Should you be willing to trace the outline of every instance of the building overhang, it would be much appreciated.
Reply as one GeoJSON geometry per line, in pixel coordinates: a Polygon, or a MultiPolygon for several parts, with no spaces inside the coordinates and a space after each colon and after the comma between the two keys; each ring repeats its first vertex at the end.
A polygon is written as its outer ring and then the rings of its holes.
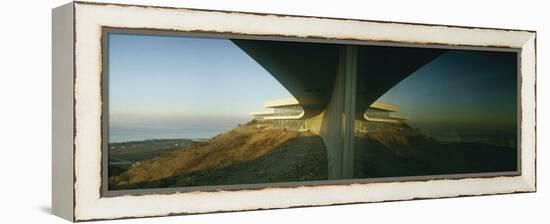
{"type": "Polygon", "coordinates": [[[303,118],[304,118],[305,113],[303,110],[300,114],[296,115],[292,115],[276,116],[267,116],[263,118],[266,120],[299,120],[303,118]]]}
{"type": "Polygon", "coordinates": [[[386,103],[379,101],[374,101],[369,107],[369,108],[382,110],[392,112],[396,112],[398,111],[398,107],[397,106],[392,104],[386,103]]]}
{"type": "Polygon", "coordinates": [[[249,115],[254,115],[252,116],[259,115],[270,115],[274,114],[274,110],[272,109],[268,109],[266,110],[258,111],[250,112],[249,115]]]}
{"type": "Polygon", "coordinates": [[[374,118],[370,117],[365,114],[364,115],[364,119],[367,121],[372,122],[389,123],[399,123],[399,120],[388,118],[374,118]]]}
{"type": "Polygon", "coordinates": [[[390,113],[390,118],[398,120],[408,120],[409,118],[409,117],[398,114],[390,113]]]}
{"type": "Polygon", "coordinates": [[[363,118],[367,121],[372,122],[391,123],[398,123],[404,120],[407,120],[408,118],[408,117],[396,114],[390,113],[388,117],[386,118],[378,118],[370,117],[366,114],[368,113],[363,113],[363,118]]]}
{"type": "Polygon", "coordinates": [[[299,101],[295,98],[291,97],[289,98],[279,99],[269,100],[264,102],[264,107],[267,108],[272,108],[286,106],[300,105],[299,101]]]}

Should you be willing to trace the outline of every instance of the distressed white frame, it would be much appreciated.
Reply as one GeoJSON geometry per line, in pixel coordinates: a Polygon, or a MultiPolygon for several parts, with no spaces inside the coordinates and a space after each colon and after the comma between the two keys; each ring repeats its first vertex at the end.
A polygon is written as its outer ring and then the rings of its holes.
{"type": "Polygon", "coordinates": [[[172,214],[181,214],[294,207],[299,206],[315,206],[337,204],[450,197],[521,192],[532,192],[536,190],[535,165],[535,115],[535,32],[527,31],[408,24],[324,18],[271,15],[182,9],[84,3],[73,3],[74,11],[74,103],[74,201],[73,221],[133,217],[162,216],[172,214]],[[363,41],[484,47],[521,48],[520,66],[521,78],[521,176],[482,178],[443,179],[439,180],[296,187],[292,188],[272,188],[252,190],[177,193],[171,194],[153,194],[134,196],[101,197],[101,115],[102,111],[101,90],[102,59],[101,46],[102,26],[112,27],[156,29],[179,31],[199,31],[254,35],[283,35],[293,37],[321,37],[331,39],[349,39],[363,41]]]}

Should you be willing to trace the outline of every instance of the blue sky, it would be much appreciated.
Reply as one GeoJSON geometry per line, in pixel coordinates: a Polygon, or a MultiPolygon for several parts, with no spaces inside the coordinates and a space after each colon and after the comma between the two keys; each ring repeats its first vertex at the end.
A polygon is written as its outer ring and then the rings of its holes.
{"type": "Polygon", "coordinates": [[[419,126],[426,125],[455,125],[460,124],[464,125],[485,126],[489,125],[508,126],[516,124],[517,108],[517,79],[516,53],[469,51],[452,50],[444,54],[426,66],[420,69],[402,81],[382,96],[380,100],[398,105],[400,108],[400,112],[410,117],[409,123],[419,126]]]}
{"type": "MultiPolygon", "coordinates": [[[[113,125],[156,126],[232,126],[250,120],[249,112],[262,109],[264,100],[291,97],[291,94],[257,63],[229,40],[220,39],[116,34],[110,34],[109,94],[110,120],[113,125]]],[[[516,72],[515,55],[510,53],[497,53],[473,51],[450,51],[408,77],[380,98],[380,100],[398,105],[401,113],[411,118],[410,124],[433,124],[440,125],[461,123],[494,124],[512,124],[516,122],[516,72]]]]}
{"type": "Polygon", "coordinates": [[[109,42],[109,68],[110,120],[112,124],[155,126],[172,125],[194,126],[223,125],[232,126],[250,119],[249,112],[262,109],[264,100],[289,97],[290,93],[265,70],[238,47],[228,40],[224,39],[192,38],[180,37],[110,34],[109,42]]]}

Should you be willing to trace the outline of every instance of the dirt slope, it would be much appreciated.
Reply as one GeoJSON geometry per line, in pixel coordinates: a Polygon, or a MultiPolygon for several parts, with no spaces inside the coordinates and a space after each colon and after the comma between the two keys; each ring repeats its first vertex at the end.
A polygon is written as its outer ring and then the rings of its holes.
{"type": "Polygon", "coordinates": [[[314,179],[318,176],[327,172],[319,163],[326,164],[326,157],[324,145],[319,137],[305,132],[278,130],[268,128],[269,123],[253,121],[245,125],[237,127],[206,142],[199,143],[183,149],[162,154],[152,159],[136,163],[128,170],[110,180],[114,189],[119,188],[125,189],[137,187],[152,187],[185,186],[196,185],[201,182],[225,184],[236,182],[240,178],[244,183],[267,181],[295,181],[309,175],[314,179]],[[311,174],[295,174],[296,166],[308,166],[311,174]],[[268,177],[261,172],[271,172],[268,179],[262,177],[268,177]],[[258,176],[248,178],[251,174],[258,176]],[[270,157],[264,157],[269,153],[270,157]],[[227,180],[230,176],[233,180],[227,180]]]}
{"type": "MultiPolygon", "coordinates": [[[[253,121],[222,134],[206,142],[195,143],[182,149],[166,152],[152,159],[134,163],[131,168],[119,175],[109,179],[109,186],[111,190],[218,185],[266,183],[324,180],[328,179],[328,161],[325,147],[321,138],[312,133],[271,129],[268,122],[257,122],[253,121]]],[[[421,133],[421,131],[404,124],[399,124],[382,131],[359,134],[355,136],[354,165],[354,178],[393,177],[484,172],[511,171],[515,170],[517,156],[515,148],[502,147],[478,143],[441,143],[421,133]]]]}

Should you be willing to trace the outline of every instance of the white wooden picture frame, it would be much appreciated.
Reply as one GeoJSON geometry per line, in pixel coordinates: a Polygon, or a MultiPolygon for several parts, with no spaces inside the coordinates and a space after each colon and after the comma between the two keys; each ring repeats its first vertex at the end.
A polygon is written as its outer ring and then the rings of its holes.
{"type": "Polygon", "coordinates": [[[73,2],[53,10],[53,178],[52,198],[53,213],[70,221],[81,221],[221,212],[284,208],[436,198],[532,192],[536,191],[536,32],[532,31],[401,23],[301,16],[263,14],[130,5],[73,2]],[[102,36],[105,28],[117,28],[156,31],[221,34],[261,39],[278,38],[299,39],[305,41],[346,41],[356,43],[367,43],[372,45],[442,47],[457,49],[472,49],[485,48],[513,50],[519,52],[519,79],[520,133],[518,137],[520,156],[520,172],[514,175],[490,176],[463,176],[446,178],[393,180],[374,182],[349,181],[313,185],[277,186],[248,189],[230,189],[160,192],[150,192],[139,194],[105,195],[102,189],[102,110],[103,106],[102,91],[102,36]]]}

